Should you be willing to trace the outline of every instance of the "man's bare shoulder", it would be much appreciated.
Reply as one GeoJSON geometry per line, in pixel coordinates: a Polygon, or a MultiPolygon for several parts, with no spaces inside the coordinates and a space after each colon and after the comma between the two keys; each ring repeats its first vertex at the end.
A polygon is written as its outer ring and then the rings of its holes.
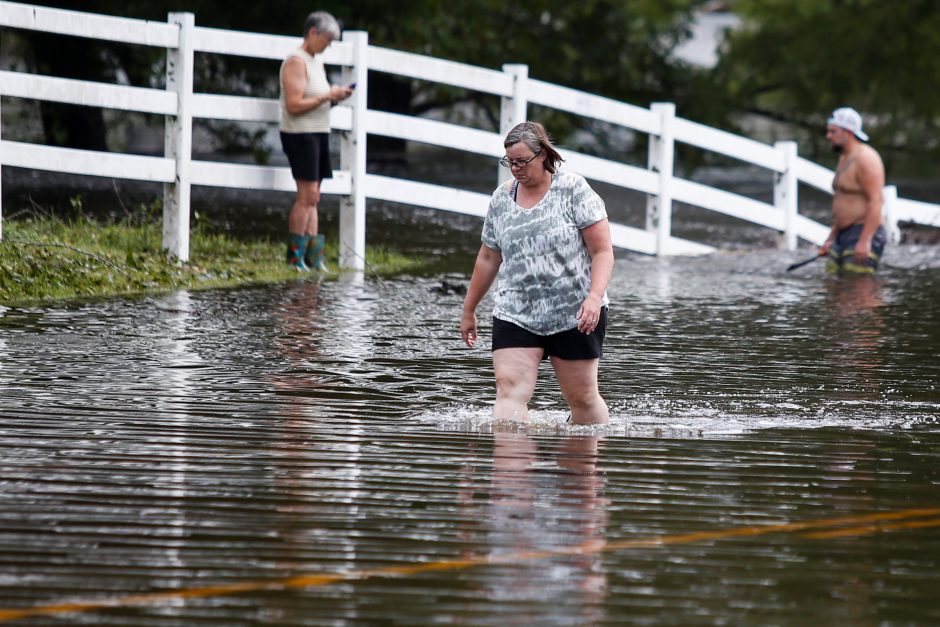
{"type": "Polygon", "coordinates": [[[885,172],[882,160],[876,150],[866,144],[856,157],[855,178],[864,189],[869,189],[871,193],[882,188],[885,182],[885,172]]]}
{"type": "Polygon", "coordinates": [[[864,145],[856,158],[858,165],[868,169],[883,170],[883,162],[878,152],[868,144],[864,145]]]}

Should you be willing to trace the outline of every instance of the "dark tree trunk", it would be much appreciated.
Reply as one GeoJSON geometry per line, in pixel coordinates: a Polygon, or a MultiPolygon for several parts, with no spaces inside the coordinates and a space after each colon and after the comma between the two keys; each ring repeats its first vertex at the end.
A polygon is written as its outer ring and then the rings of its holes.
{"type": "MultiPolygon", "coordinates": [[[[369,84],[368,105],[369,109],[402,114],[411,114],[412,87],[411,80],[378,72],[372,72],[369,77],[369,84]]],[[[406,160],[406,142],[402,139],[373,135],[369,135],[367,148],[370,161],[378,161],[389,163],[404,164],[406,160]]]]}
{"type": "MultiPolygon", "coordinates": [[[[100,47],[94,42],[84,39],[36,32],[29,36],[38,73],[58,77],[111,82],[100,52],[100,47]]],[[[106,130],[102,109],[98,108],[43,101],[40,105],[45,138],[46,142],[51,145],[102,151],[107,151],[106,130]]]]}
{"type": "Polygon", "coordinates": [[[101,151],[108,151],[106,139],[106,130],[101,109],[48,102],[43,102],[40,106],[45,139],[46,143],[50,145],[101,151]]]}

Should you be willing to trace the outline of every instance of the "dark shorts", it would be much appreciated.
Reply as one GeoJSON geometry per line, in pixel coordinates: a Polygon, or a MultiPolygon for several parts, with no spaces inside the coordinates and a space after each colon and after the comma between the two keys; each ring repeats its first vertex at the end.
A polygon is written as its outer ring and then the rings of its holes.
{"type": "Polygon", "coordinates": [[[280,136],[283,150],[287,157],[294,180],[311,181],[320,182],[323,178],[332,178],[332,170],[330,158],[329,133],[289,133],[281,132],[280,136]]]}
{"type": "Polygon", "coordinates": [[[835,242],[828,253],[827,268],[828,272],[873,273],[877,268],[881,259],[887,238],[886,229],[880,225],[872,238],[871,247],[871,253],[866,261],[862,264],[856,263],[854,257],[854,248],[859,240],[863,228],[863,224],[855,224],[840,231],[835,242]]]}
{"type": "Polygon", "coordinates": [[[537,335],[513,323],[493,317],[492,344],[493,351],[505,348],[540,348],[544,350],[543,359],[552,356],[565,360],[582,360],[599,359],[602,355],[607,322],[607,307],[602,307],[597,328],[590,334],[581,333],[576,328],[549,335],[537,335]]]}

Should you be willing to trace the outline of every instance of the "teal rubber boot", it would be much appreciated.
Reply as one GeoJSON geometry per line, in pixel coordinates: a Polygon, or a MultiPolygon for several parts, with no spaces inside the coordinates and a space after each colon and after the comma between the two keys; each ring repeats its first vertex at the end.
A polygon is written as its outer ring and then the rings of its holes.
{"type": "Polygon", "coordinates": [[[327,272],[328,268],[324,261],[325,237],[323,234],[312,236],[310,239],[304,257],[304,261],[308,267],[320,272],[327,272]]]}
{"type": "Polygon", "coordinates": [[[304,252],[307,248],[310,237],[303,235],[290,234],[289,239],[287,253],[286,257],[288,265],[292,266],[298,271],[308,271],[311,269],[304,263],[304,252]]]}

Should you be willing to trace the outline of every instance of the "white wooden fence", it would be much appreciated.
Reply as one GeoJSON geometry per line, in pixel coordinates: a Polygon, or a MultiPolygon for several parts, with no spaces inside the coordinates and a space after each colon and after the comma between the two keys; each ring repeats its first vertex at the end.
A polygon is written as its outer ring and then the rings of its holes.
{"type": "MultiPolygon", "coordinates": [[[[800,182],[829,193],[833,172],[799,157],[795,141],[768,145],[676,117],[674,104],[658,103],[647,109],[529,78],[527,65],[506,65],[498,71],[372,46],[365,32],[348,31],[324,53],[326,63],[341,67],[343,83],[358,83],[352,97],[331,111],[331,121],[340,138],[340,168],[323,185],[322,193],[340,195],[340,266],[363,270],[366,232],[366,199],[383,200],[484,217],[490,196],[476,192],[366,173],[366,136],[372,134],[452,148],[496,158],[503,155],[502,138],[514,124],[525,120],[531,103],[622,126],[651,136],[647,168],[562,150],[567,166],[591,179],[648,194],[645,229],[611,223],[614,246],[644,253],[666,255],[709,253],[713,248],[671,235],[672,204],[676,200],[777,230],[781,247],[795,249],[798,237],[819,245],[829,229],[799,214],[797,189],[800,182]],[[499,134],[428,119],[367,109],[369,69],[499,96],[502,102],[499,134]],[[674,176],[673,157],[676,141],[757,165],[774,173],[774,203],[769,204],[674,176]]],[[[163,244],[169,255],[186,262],[189,257],[189,206],[192,185],[294,192],[295,186],[287,168],[192,160],[193,119],[272,123],[278,120],[277,100],[192,92],[195,52],[280,60],[300,43],[299,38],[220,30],[196,26],[192,13],[170,13],[167,23],[121,18],[0,1],[0,27],[26,29],[163,48],[167,54],[166,89],[153,89],[0,71],[0,96],[46,100],[166,116],[164,157],[75,150],[0,139],[0,165],[77,174],[164,183],[163,244]]],[[[897,198],[896,188],[886,188],[886,212],[891,233],[896,236],[898,220],[940,226],[940,206],[897,198]]],[[[0,206],[0,239],[2,235],[2,210],[0,206]]]]}

